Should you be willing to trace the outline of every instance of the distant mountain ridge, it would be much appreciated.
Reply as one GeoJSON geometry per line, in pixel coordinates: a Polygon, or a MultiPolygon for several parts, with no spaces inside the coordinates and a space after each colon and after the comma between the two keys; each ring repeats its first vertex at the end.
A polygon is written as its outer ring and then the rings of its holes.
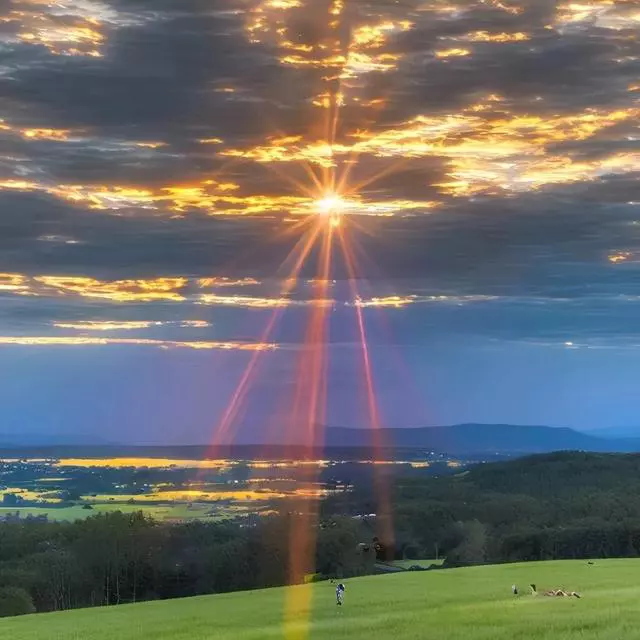
{"type": "Polygon", "coordinates": [[[460,424],[449,426],[410,428],[384,428],[375,433],[372,429],[341,427],[318,427],[319,437],[312,452],[299,442],[285,442],[277,438],[270,442],[260,442],[258,437],[252,441],[247,432],[239,436],[234,444],[221,445],[216,452],[205,444],[179,445],[110,443],[90,435],[52,434],[0,434],[0,453],[18,449],[53,456],[70,454],[62,452],[87,450],[81,455],[142,455],[171,457],[175,455],[198,459],[213,456],[248,458],[263,455],[269,455],[278,458],[305,457],[330,453],[361,458],[370,457],[375,449],[386,449],[391,456],[402,451],[420,453],[428,451],[463,456],[483,456],[485,460],[497,456],[512,456],[561,451],[580,451],[610,453],[640,452],[640,438],[604,437],[605,432],[591,433],[559,427],[494,424],[460,424]]]}
{"type": "Polygon", "coordinates": [[[579,450],[595,452],[631,452],[640,451],[640,438],[624,438],[616,439],[599,437],[568,428],[558,427],[510,425],[502,424],[461,424],[444,427],[405,428],[391,428],[381,429],[376,436],[371,430],[336,427],[329,427],[326,431],[324,442],[326,446],[358,447],[375,446],[410,449],[414,448],[425,449],[453,454],[520,454],[543,453],[564,450],[579,450]]]}
{"type": "Polygon", "coordinates": [[[633,439],[640,438],[640,429],[637,427],[612,427],[610,428],[600,428],[592,430],[585,430],[584,432],[588,435],[606,439],[633,439]]]}

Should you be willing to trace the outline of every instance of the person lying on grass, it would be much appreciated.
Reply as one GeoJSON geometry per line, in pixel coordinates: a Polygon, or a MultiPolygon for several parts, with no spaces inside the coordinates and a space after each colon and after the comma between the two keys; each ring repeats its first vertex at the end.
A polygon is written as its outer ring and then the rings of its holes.
{"type": "MultiPolygon", "coordinates": [[[[565,591],[561,589],[552,589],[541,592],[543,596],[558,597],[572,597],[581,598],[580,593],[573,591],[565,591]]],[[[532,595],[538,595],[535,584],[531,584],[530,587],[532,595]]]]}

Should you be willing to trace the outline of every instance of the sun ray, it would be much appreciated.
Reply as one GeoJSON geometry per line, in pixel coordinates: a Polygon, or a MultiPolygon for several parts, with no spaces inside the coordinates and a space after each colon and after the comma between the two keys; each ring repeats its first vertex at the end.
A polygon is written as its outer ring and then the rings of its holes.
{"type": "MultiPolygon", "coordinates": [[[[212,435],[210,446],[209,455],[215,457],[220,446],[224,445],[233,432],[238,417],[257,372],[257,368],[260,360],[257,356],[258,352],[254,352],[244,370],[227,406],[212,435]]],[[[288,295],[295,284],[298,275],[303,265],[314,245],[320,228],[315,227],[302,237],[292,252],[292,255],[298,254],[289,276],[285,278],[281,295],[288,295]]],[[[265,342],[271,336],[282,313],[282,308],[277,307],[272,312],[266,326],[261,335],[261,341],[265,342]]]]}
{"type": "MultiPolygon", "coordinates": [[[[289,442],[301,438],[305,458],[310,459],[323,433],[319,430],[324,426],[326,415],[327,372],[327,345],[328,313],[327,308],[321,305],[313,305],[310,311],[310,316],[305,335],[304,346],[300,354],[296,387],[289,426],[289,442]]],[[[309,585],[301,585],[305,574],[313,569],[318,517],[318,501],[302,495],[295,505],[291,521],[289,553],[289,583],[299,585],[287,591],[284,612],[284,637],[291,640],[303,640],[309,636],[311,602],[312,592],[309,585]]],[[[319,282],[324,283],[317,289],[316,297],[326,297],[331,270],[333,237],[333,228],[329,227],[322,239],[318,270],[319,282]]],[[[311,486],[317,481],[318,470],[314,466],[308,465],[303,481],[311,486]]]]}
{"type": "MultiPolygon", "coordinates": [[[[385,460],[384,453],[387,447],[382,430],[382,422],[376,393],[363,310],[362,305],[355,305],[356,322],[360,345],[361,363],[365,386],[367,413],[370,424],[372,447],[372,454],[374,462],[385,460]]],[[[393,547],[393,533],[391,499],[389,485],[381,466],[374,465],[374,490],[378,506],[376,522],[378,529],[379,537],[385,546],[393,547]]],[[[353,256],[343,229],[339,228],[338,237],[342,251],[352,294],[354,300],[361,299],[357,284],[357,271],[353,256]]]]}

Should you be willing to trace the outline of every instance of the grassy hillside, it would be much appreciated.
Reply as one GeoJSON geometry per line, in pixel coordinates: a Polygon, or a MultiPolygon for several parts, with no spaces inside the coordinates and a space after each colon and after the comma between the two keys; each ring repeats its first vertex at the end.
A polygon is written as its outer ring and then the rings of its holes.
{"type": "Polygon", "coordinates": [[[513,640],[521,638],[559,640],[613,640],[636,637],[640,626],[640,560],[598,560],[591,566],[585,561],[564,561],[477,567],[441,571],[406,573],[348,580],[345,607],[335,607],[333,585],[324,582],[308,586],[230,594],[11,618],[0,621],[0,636],[17,640],[215,640],[255,640],[267,638],[302,638],[335,640],[361,638],[402,640],[428,638],[443,640],[513,640]],[[300,614],[291,634],[283,633],[283,609],[287,598],[303,593],[308,588],[313,594],[313,604],[306,637],[305,615],[300,614]],[[583,596],[581,600],[523,595],[515,599],[511,594],[511,584],[516,583],[523,589],[531,581],[540,589],[559,587],[580,591],[583,596]]]}

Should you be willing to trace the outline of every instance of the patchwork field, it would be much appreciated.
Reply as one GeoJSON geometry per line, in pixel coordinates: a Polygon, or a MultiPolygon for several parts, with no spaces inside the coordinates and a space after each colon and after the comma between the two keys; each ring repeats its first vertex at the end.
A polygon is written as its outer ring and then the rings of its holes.
{"type": "Polygon", "coordinates": [[[267,638],[350,640],[357,638],[407,640],[430,638],[441,640],[513,640],[523,638],[538,640],[615,640],[638,637],[640,625],[640,559],[599,560],[590,565],[585,561],[566,561],[504,565],[424,572],[410,572],[348,580],[345,607],[335,606],[333,585],[326,582],[297,587],[284,588],[28,616],[0,620],[0,636],[18,640],[209,640],[255,640],[267,638]],[[525,591],[528,583],[535,583],[539,589],[561,588],[581,592],[582,599],[532,596],[525,591]],[[284,623],[287,606],[299,607],[288,626],[284,623]],[[524,594],[514,598],[510,587],[515,582],[524,594]],[[308,594],[313,601],[307,613],[301,607],[308,594]]]}
{"type": "Polygon", "coordinates": [[[18,512],[22,518],[45,515],[52,521],[73,521],[83,519],[93,515],[118,511],[129,513],[141,511],[157,520],[182,520],[198,519],[213,520],[238,515],[232,512],[232,508],[218,509],[219,513],[212,515],[212,505],[199,503],[191,504],[180,503],[155,505],[151,504],[114,503],[93,503],[91,509],[85,509],[80,505],[58,508],[49,506],[35,507],[0,507],[0,518],[8,514],[14,514],[18,512]]]}

